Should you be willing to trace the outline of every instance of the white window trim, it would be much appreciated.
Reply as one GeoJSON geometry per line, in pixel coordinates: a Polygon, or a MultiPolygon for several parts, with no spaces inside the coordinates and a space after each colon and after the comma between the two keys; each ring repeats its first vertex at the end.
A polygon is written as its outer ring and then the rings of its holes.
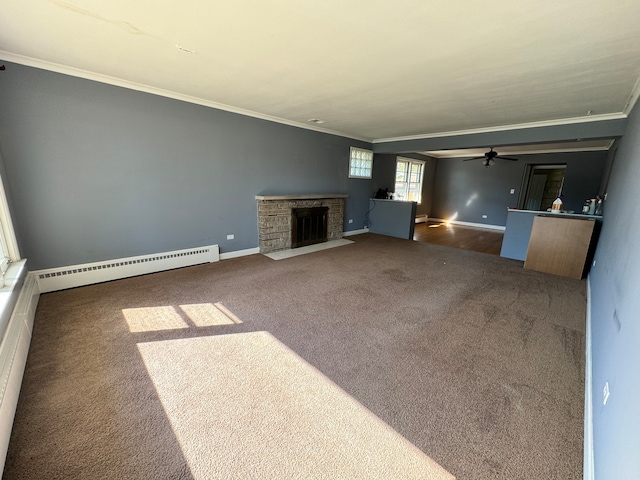
{"type": "Polygon", "coordinates": [[[6,256],[11,262],[16,262],[21,258],[14,230],[11,216],[4,186],[4,181],[0,177],[0,241],[5,258],[6,256]]]}
{"type": "Polygon", "coordinates": [[[371,179],[373,170],[373,151],[361,148],[355,147],[350,147],[349,162],[349,171],[348,178],[367,179],[371,179]],[[354,158],[353,151],[357,151],[366,152],[371,154],[370,167],[369,172],[370,172],[368,176],[352,175],[352,162],[354,158]]]}
{"type": "MultiPolygon", "coordinates": [[[[397,156],[396,159],[396,174],[397,172],[397,166],[399,162],[409,163],[409,173],[410,175],[411,165],[413,163],[422,165],[420,183],[420,201],[417,202],[420,206],[422,202],[422,192],[424,185],[425,170],[426,166],[426,161],[420,160],[405,157],[401,157],[397,156]]],[[[394,185],[394,191],[395,189],[395,183],[394,185]]],[[[396,193],[398,192],[393,192],[396,193]]]]}

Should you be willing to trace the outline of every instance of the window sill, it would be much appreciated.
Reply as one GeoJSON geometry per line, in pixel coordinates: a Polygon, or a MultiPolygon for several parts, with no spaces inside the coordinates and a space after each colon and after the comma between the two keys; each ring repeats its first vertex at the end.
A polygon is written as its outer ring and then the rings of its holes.
{"type": "Polygon", "coordinates": [[[17,301],[19,294],[27,273],[26,266],[26,259],[11,263],[5,274],[5,285],[0,290],[0,339],[4,337],[5,330],[17,301]]]}

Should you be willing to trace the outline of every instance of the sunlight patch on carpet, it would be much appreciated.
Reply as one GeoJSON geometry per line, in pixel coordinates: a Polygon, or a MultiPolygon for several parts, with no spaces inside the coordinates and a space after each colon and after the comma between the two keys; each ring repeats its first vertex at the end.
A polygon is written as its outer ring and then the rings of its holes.
{"type": "Polygon", "coordinates": [[[180,305],[180,308],[196,326],[200,327],[222,325],[240,324],[242,321],[220,303],[213,304],[209,303],[201,303],[199,304],[180,305]]]}
{"type": "Polygon", "coordinates": [[[173,306],[157,306],[153,307],[123,309],[122,312],[128,325],[130,332],[142,332],[166,330],[190,328],[173,306]]]}
{"type": "Polygon", "coordinates": [[[140,343],[138,349],[195,479],[227,478],[436,479],[453,480],[453,476],[268,332],[252,332],[236,334],[140,343]]]}

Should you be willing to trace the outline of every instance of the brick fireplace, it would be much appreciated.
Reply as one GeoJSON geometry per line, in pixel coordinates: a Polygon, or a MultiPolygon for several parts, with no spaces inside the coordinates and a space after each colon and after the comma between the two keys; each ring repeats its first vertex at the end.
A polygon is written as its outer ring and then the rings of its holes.
{"type": "Polygon", "coordinates": [[[309,194],[307,195],[262,195],[256,196],[258,213],[259,247],[261,253],[269,253],[292,248],[292,213],[294,209],[310,209],[320,207],[328,208],[326,235],[327,240],[336,240],[342,238],[344,213],[344,199],[348,196],[344,194],[309,194]]]}

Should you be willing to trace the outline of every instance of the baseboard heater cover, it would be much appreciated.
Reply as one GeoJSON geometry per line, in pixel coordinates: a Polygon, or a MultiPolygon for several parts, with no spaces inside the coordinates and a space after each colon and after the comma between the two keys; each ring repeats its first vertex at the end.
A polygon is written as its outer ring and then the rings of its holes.
{"type": "Polygon", "coordinates": [[[206,263],[216,262],[220,260],[219,245],[210,245],[188,249],[105,261],[43,270],[34,271],[40,291],[44,293],[109,281],[206,263]]]}
{"type": "Polygon", "coordinates": [[[0,473],[4,466],[20,390],[30,344],[35,314],[40,292],[34,274],[28,274],[25,279],[5,332],[4,336],[0,345],[0,473]]]}

